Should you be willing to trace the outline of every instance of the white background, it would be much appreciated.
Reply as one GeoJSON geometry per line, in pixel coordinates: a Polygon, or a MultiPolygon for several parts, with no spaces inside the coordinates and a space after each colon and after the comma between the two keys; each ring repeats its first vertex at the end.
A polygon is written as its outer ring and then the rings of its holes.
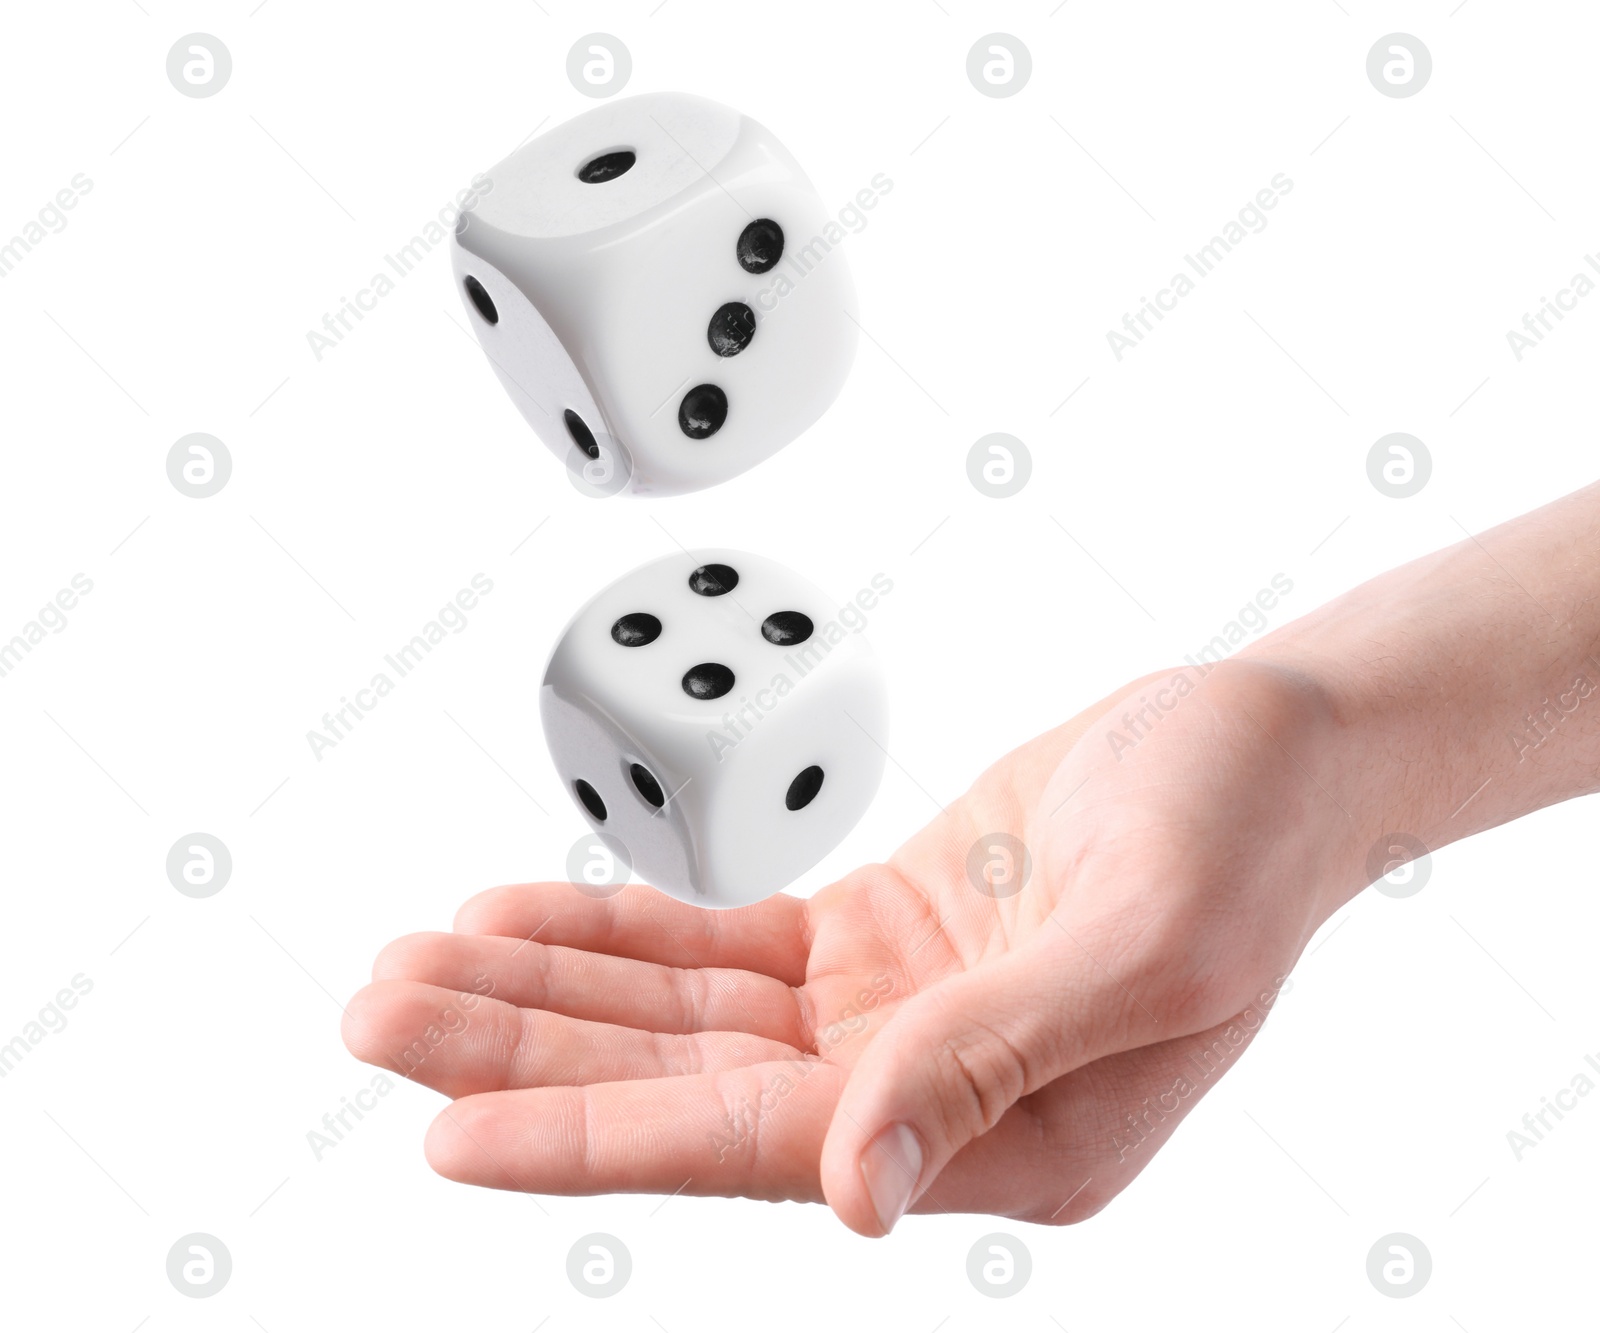
{"type": "Polygon", "coordinates": [[[18,232],[79,171],[94,188],[0,283],[4,456],[0,480],[0,638],[9,638],[80,571],[94,590],[1,684],[0,1044],[81,972],[94,988],[0,1083],[4,1325],[60,1329],[617,1328],[1123,1328],[1486,1329],[1548,1326],[1590,1308],[1600,1096],[1517,1162],[1505,1134],[1600,1052],[1592,804],[1560,807],[1436,854],[1426,891],[1401,901],[1368,893],[1328,923],[1257,1046],[1122,1199],[1067,1231],[969,1217],[909,1218],[886,1243],[854,1237],[820,1207],[681,1198],[536,1199],[436,1179],[419,1148],[437,1095],[402,1085],[318,1162],[305,1136],[372,1077],[339,1043],[339,1008],[393,935],[447,925],[458,901],[491,884],[559,875],[582,824],[543,752],[535,684],[559,626],[600,585],[683,542],[758,549],[846,598],[880,571],[896,583],[867,629],[892,677],[893,760],[873,810],[797,892],[887,854],[996,756],[1136,675],[1194,653],[1278,572],[1294,580],[1275,624],[1382,570],[1591,481],[1597,298],[1518,363],[1504,335],[1600,246],[1593,154],[1600,16],[1579,3],[967,4],[327,4],[104,2],[8,7],[0,50],[0,238],[18,232]],[[885,172],[894,188],[847,244],[867,335],[841,399],[804,438],[730,485],[672,501],[583,500],[525,426],[470,338],[441,248],[319,363],[305,337],[464,185],[529,135],[594,106],[566,81],[567,49],[593,30],[620,36],[635,61],[628,93],[681,88],[739,107],[783,138],[833,207],[885,172]],[[305,734],[480,571],[495,591],[349,738],[316,762],[305,734]],[[1117,362],[1104,336],[1279,172],[1293,193],[1141,346],[1117,362]],[[618,1297],[588,1300],[565,1277],[567,1248],[591,1230],[623,1238],[635,1272],[618,1297]],[[1025,440],[1035,472],[1015,499],[986,499],[966,479],[966,450],[992,430],[1025,440]],[[224,1239],[235,1271],[217,1297],[186,1300],[164,1274],[172,1241],[195,1230],[224,1239]],[[1423,438],[1435,472],[1414,499],[1387,499],[1367,481],[1366,451],[1391,430],[1423,438]],[[1389,1300],[1366,1279],[1367,1249],[1393,1230],[1424,1239],[1435,1271],[1419,1296],[1389,1300]],[[967,1249],[995,1229],[1027,1244],[1035,1274],[1019,1296],[993,1301],[967,1281],[967,1249]],[[197,829],[227,844],[235,870],[215,898],[183,898],[165,877],[168,847],[197,829]],[[1433,78],[1415,98],[1380,97],[1364,73],[1368,48],[1396,30],[1428,44],[1433,78]],[[234,73],[214,98],[180,97],[164,73],[168,47],[195,30],[227,43],[234,73]],[[998,29],[1028,45],[1034,73],[1016,97],[980,97],[964,72],[971,44],[998,29]],[[196,430],[225,441],[235,470],[213,499],[180,495],[164,471],[171,443],[196,430]]]}

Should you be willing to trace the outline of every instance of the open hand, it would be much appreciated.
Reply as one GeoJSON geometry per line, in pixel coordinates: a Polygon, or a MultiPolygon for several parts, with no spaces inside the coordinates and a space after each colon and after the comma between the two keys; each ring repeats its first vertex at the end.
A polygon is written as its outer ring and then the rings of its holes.
{"type": "Polygon", "coordinates": [[[1263,664],[1238,662],[1150,676],[1002,759],[886,864],[866,866],[807,900],[779,895],[751,907],[713,913],[633,885],[604,900],[557,883],[497,887],[465,903],[451,932],[407,936],[386,947],[347,1014],[344,1039],[356,1056],[429,1085],[453,1099],[428,1132],[426,1154],[437,1171],[461,1182],[551,1194],[682,1192],[828,1202],[848,1226],[865,1235],[885,1234],[906,1210],[978,1212],[1060,1224],[1091,1216],[1126,1186],[1259,1029],[1300,949],[1337,901],[1362,882],[1353,817],[1333,794],[1347,787],[1328,704],[1308,680],[1263,664]],[[1021,889],[1018,843],[1032,865],[1021,889]]]}

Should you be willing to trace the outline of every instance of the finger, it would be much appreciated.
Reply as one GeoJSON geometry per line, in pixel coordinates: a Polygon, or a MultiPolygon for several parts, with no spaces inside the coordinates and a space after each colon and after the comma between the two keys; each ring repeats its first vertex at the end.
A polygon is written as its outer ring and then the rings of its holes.
{"type": "Polygon", "coordinates": [[[373,980],[413,980],[454,990],[488,994],[515,1006],[552,1011],[576,1018],[663,1033],[710,1031],[749,1032],[797,1047],[810,1046],[809,1026],[798,991],[773,977],[744,970],[719,968],[685,969],[495,935],[424,933],[402,937],[384,948],[373,966],[373,980]]]}
{"type": "Polygon", "coordinates": [[[842,1070],[828,1062],[796,1059],[695,1076],[487,1094],[457,1100],[438,1116],[427,1134],[426,1153],[432,1168],[449,1179],[495,1188],[564,1195],[591,1195],[621,1192],[678,1193],[821,1201],[817,1163],[830,1112],[843,1080],[842,1070]]]}
{"type": "Polygon", "coordinates": [[[343,1028],[345,1043],[355,1056],[456,1098],[487,1091],[651,1079],[733,1069],[764,1061],[800,1057],[795,1048],[744,1033],[659,1034],[516,1007],[501,1000],[408,981],[378,981],[358,992],[347,1008],[343,1028]]]}
{"type": "Polygon", "coordinates": [[[1080,943],[1047,925],[1023,946],[911,998],[897,1010],[857,1060],[826,1139],[821,1171],[828,1202],[848,1226],[867,1236],[883,1235],[964,1145],[993,1128],[1015,1101],[1090,1061],[1147,1042],[1161,1031],[1151,1010],[1087,951],[1115,959],[1116,926],[1109,922],[1098,931],[1080,923],[1080,943]]]}
{"type": "Polygon", "coordinates": [[[453,926],[457,933],[498,935],[564,945],[593,952],[680,967],[735,967],[760,972],[795,986],[804,982],[808,932],[805,901],[781,893],[746,907],[713,911],[682,903],[644,885],[628,885],[611,897],[596,900],[561,882],[496,887],[478,895],[461,906],[453,926]]]}

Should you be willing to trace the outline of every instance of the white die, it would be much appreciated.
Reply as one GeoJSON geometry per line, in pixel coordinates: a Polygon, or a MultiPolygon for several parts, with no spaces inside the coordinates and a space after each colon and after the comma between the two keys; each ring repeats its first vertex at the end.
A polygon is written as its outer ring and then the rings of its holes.
{"type": "Polygon", "coordinates": [[[681,899],[712,908],[752,903],[782,889],[833,849],[858,821],[878,788],[885,761],[887,694],[880,669],[861,629],[860,599],[842,608],[805,580],[771,560],[731,550],[703,550],[659,559],[620,578],[587,603],[565,629],[545,669],[540,709],[547,743],[564,784],[595,829],[618,839],[639,878],[681,899]]]}
{"type": "Polygon", "coordinates": [[[488,173],[489,184],[457,222],[451,256],[469,320],[501,381],[531,426],[591,493],[673,494],[705,488],[744,472],[794,439],[824,412],[844,383],[857,343],[855,292],[834,222],[797,163],[767,129],[727,107],[685,94],[651,94],[606,103],[525,144],[488,173]]]}

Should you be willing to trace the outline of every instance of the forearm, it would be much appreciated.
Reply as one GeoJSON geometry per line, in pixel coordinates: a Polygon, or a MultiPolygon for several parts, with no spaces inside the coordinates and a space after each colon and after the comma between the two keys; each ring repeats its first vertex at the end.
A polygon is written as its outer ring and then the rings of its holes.
{"type": "Polygon", "coordinates": [[[1260,641],[1245,656],[1304,672],[1329,699],[1341,761],[1326,779],[1352,825],[1352,846],[1396,832],[1410,833],[1431,849],[1554,803],[1600,789],[1600,484],[1376,578],[1260,641]]]}

